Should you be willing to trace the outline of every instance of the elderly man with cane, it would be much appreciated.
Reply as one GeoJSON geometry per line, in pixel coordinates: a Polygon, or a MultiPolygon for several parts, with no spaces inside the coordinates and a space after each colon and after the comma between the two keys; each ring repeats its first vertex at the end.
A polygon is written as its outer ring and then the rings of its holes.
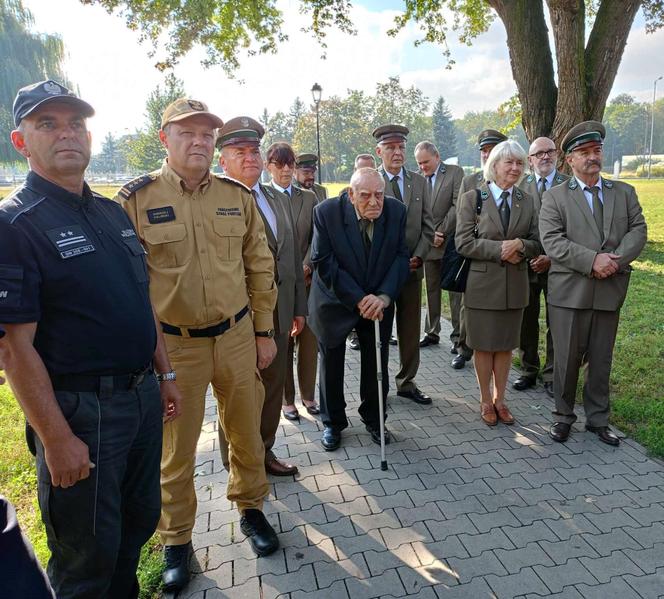
{"type": "MultiPolygon", "coordinates": [[[[341,444],[341,431],[349,426],[345,411],[344,387],[345,339],[353,327],[357,332],[361,350],[360,416],[375,443],[389,443],[390,437],[381,420],[378,387],[375,383],[377,367],[373,354],[375,342],[374,321],[380,321],[380,370],[387,373],[388,345],[394,314],[394,301],[408,277],[409,253],[405,243],[406,210],[404,204],[393,198],[384,196],[385,182],[376,169],[360,168],[352,175],[349,193],[320,203],[314,210],[314,229],[311,255],[314,271],[309,301],[310,326],[318,340],[321,359],[320,374],[320,405],[324,430],[321,444],[328,451],[336,450],[341,444]]],[[[382,396],[387,397],[389,379],[382,376],[382,396]]]]}

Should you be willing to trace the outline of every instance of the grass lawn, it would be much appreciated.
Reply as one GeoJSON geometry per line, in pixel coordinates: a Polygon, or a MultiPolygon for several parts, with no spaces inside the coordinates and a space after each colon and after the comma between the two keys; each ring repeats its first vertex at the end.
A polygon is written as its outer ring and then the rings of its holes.
{"type": "MultiPolygon", "coordinates": [[[[611,375],[613,423],[647,447],[652,455],[664,457],[664,334],[664,317],[662,307],[662,291],[664,287],[664,180],[648,181],[633,180],[628,182],[636,186],[648,225],[648,242],[639,259],[633,263],[634,269],[627,299],[622,310],[611,375]]],[[[33,544],[40,561],[44,564],[49,557],[36,499],[36,478],[32,459],[25,446],[23,435],[24,418],[7,386],[0,388],[0,489],[15,505],[22,528],[33,544]]],[[[157,596],[161,569],[161,555],[158,540],[154,537],[143,550],[139,575],[141,582],[141,597],[145,599],[157,596]]],[[[117,186],[94,187],[101,194],[112,197],[117,190],[117,186]]],[[[331,197],[337,194],[346,184],[326,184],[331,197]]],[[[0,199],[11,190],[0,187],[0,199]]],[[[444,308],[448,313],[447,294],[443,294],[444,308]]]]}

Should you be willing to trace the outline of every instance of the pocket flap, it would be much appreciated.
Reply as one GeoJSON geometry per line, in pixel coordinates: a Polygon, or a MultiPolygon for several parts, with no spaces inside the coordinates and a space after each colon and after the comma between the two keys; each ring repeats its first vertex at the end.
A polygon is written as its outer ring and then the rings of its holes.
{"type": "Polygon", "coordinates": [[[19,266],[10,265],[6,265],[0,264],[0,280],[23,280],[23,268],[19,266]]]}
{"type": "Polygon", "coordinates": [[[484,262],[480,262],[473,260],[472,259],[470,266],[470,270],[475,271],[482,272],[486,272],[487,270],[487,264],[484,262]]]}
{"type": "Polygon", "coordinates": [[[172,224],[163,224],[144,228],[143,234],[146,241],[150,244],[155,245],[172,242],[182,241],[186,236],[186,226],[182,223],[176,223],[172,224]]]}
{"type": "Polygon", "coordinates": [[[146,251],[140,242],[136,237],[124,238],[125,245],[126,244],[133,255],[136,256],[144,255],[147,253],[146,251]]]}
{"type": "Polygon", "coordinates": [[[244,219],[240,218],[233,218],[225,217],[223,218],[218,218],[214,221],[213,226],[216,234],[223,237],[233,237],[244,236],[246,229],[246,225],[244,219]]]}

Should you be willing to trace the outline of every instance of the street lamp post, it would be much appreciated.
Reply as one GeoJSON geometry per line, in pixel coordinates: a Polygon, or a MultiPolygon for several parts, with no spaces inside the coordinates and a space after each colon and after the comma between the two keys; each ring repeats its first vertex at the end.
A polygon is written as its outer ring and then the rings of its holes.
{"type": "Polygon", "coordinates": [[[322,169],[321,161],[320,142],[319,112],[319,108],[322,92],[322,87],[318,83],[314,83],[311,90],[316,112],[316,132],[317,146],[318,168],[318,184],[322,183],[321,179],[322,169]]]}
{"type": "Polygon", "coordinates": [[[654,80],[653,89],[652,111],[651,120],[650,145],[649,143],[648,173],[647,178],[650,179],[651,175],[651,165],[652,161],[653,141],[654,129],[655,111],[655,103],[657,82],[663,79],[664,76],[660,76],[654,80]]]}

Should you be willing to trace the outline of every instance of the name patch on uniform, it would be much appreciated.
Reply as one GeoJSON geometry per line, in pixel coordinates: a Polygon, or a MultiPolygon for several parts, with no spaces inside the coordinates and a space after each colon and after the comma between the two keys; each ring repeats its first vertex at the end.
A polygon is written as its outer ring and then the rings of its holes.
{"type": "Polygon", "coordinates": [[[124,239],[125,238],[135,237],[136,235],[135,231],[132,229],[125,229],[121,231],[121,235],[124,239]]]}
{"type": "Polygon", "coordinates": [[[95,247],[79,225],[70,225],[72,226],[60,227],[46,231],[46,235],[54,245],[62,259],[67,259],[95,251],[95,247]]]}
{"type": "Polygon", "coordinates": [[[175,220],[175,215],[174,210],[172,206],[166,206],[153,209],[148,209],[147,212],[148,219],[151,224],[157,224],[157,223],[173,221],[175,220]]]}
{"type": "Polygon", "coordinates": [[[216,216],[240,216],[242,215],[241,211],[239,207],[234,207],[226,208],[218,207],[216,211],[216,216]]]}

